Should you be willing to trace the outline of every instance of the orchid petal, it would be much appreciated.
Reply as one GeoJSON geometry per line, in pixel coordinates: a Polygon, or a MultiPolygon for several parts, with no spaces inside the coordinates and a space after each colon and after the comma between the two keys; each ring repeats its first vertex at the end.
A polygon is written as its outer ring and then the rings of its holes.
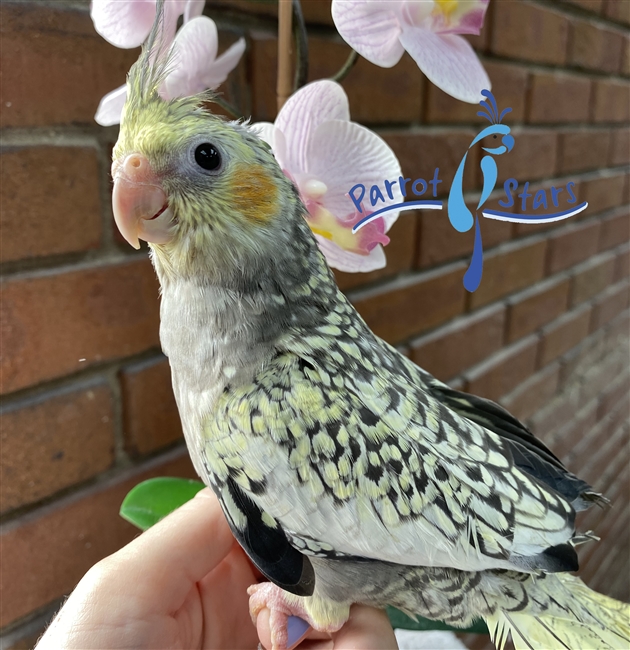
{"type": "Polygon", "coordinates": [[[481,90],[491,88],[490,81],[484,69],[469,43],[462,37],[451,34],[437,34],[425,29],[407,26],[400,37],[401,42],[430,81],[447,93],[460,100],[471,103],[477,103],[482,99],[481,90]]]}
{"type": "Polygon", "coordinates": [[[381,1],[376,2],[363,0],[332,0],[332,17],[341,37],[362,56],[372,63],[382,67],[392,67],[399,61],[405,51],[399,41],[401,30],[400,15],[403,3],[397,0],[381,1]]]}
{"type": "Polygon", "coordinates": [[[94,120],[102,126],[109,126],[120,123],[123,109],[127,95],[127,86],[125,84],[105,95],[100,101],[94,120]]]}
{"type": "Polygon", "coordinates": [[[276,127],[272,124],[267,122],[258,122],[250,125],[250,129],[255,135],[269,144],[271,147],[275,157],[283,171],[287,174],[285,166],[286,154],[286,141],[283,133],[276,127]]]}
{"type": "MultiPolygon", "coordinates": [[[[489,0],[436,0],[435,6],[429,18],[422,24],[414,23],[418,26],[425,27],[436,33],[479,34],[482,27],[489,0]]],[[[407,6],[418,4],[418,0],[407,0],[407,6]]]]}
{"type": "Polygon", "coordinates": [[[274,144],[274,135],[275,127],[273,123],[267,122],[258,122],[250,125],[250,131],[254,133],[258,137],[269,145],[273,150],[274,144]]]}
{"type": "Polygon", "coordinates": [[[291,96],[287,101],[278,115],[275,124],[284,134],[287,144],[287,156],[285,162],[287,167],[293,174],[305,171],[307,166],[306,153],[310,137],[317,127],[324,122],[331,120],[343,120],[348,121],[350,119],[348,99],[342,87],[335,82],[327,80],[320,80],[306,85],[291,96]]]}
{"type": "Polygon", "coordinates": [[[213,20],[205,16],[201,16],[188,21],[178,32],[173,45],[175,56],[173,69],[167,76],[164,83],[166,99],[188,96],[201,92],[207,88],[204,82],[204,76],[215,61],[218,45],[218,34],[216,26],[213,20]]]}
{"type": "Polygon", "coordinates": [[[202,14],[205,6],[205,0],[187,0],[184,11],[184,23],[188,22],[194,18],[202,14]]]}
{"type": "MultiPolygon", "coordinates": [[[[394,153],[384,140],[368,129],[355,123],[338,120],[331,120],[319,126],[312,137],[308,152],[308,172],[326,185],[328,190],[321,200],[321,204],[341,219],[355,212],[355,206],[347,194],[353,186],[360,183],[366,187],[365,204],[369,199],[370,188],[377,184],[386,201],[373,206],[374,210],[396,203],[400,203],[403,199],[399,185],[396,181],[391,188],[393,199],[389,198],[384,184],[384,180],[397,181],[401,174],[401,167],[394,153]]],[[[387,213],[387,229],[397,219],[398,211],[387,213]]]]}
{"type": "Polygon", "coordinates": [[[217,87],[226,80],[228,75],[238,64],[246,48],[246,43],[244,38],[240,38],[216,59],[210,68],[206,72],[204,79],[207,88],[213,89],[217,87]]]}
{"type": "Polygon", "coordinates": [[[90,13],[96,31],[109,42],[118,48],[132,48],[140,46],[148,36],[154,21],[156,12],[156,0],[92,0],[90,13]]]}
{"type": "Polygon", "coordinates": [[[330,266],[344,272],[368,272],[386,267],[386,258],[382,246],[378,245],[371,251],[369,255],[361,255],[344,250],[330,240],[315,233],[315,237],[321,250],[330,266]]]}

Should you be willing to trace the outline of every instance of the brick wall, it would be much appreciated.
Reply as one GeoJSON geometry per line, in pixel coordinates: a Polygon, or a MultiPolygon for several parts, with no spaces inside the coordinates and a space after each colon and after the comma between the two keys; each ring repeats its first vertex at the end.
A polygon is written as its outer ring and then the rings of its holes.
{"type": "MultiPolygon", "coordinates": [[[[115,233],[110,206],[109,156],[118,131],[100,128],[91,120],[101,95],[119,85],[138,52],[114,49],[94,33],[86,0],[2,2],[2,271],[2,609],[0,620],[7,647],[29,647],[61,600],[91,565],[132,538],[136,531],[116,515],[122,497],[131,486],[150,475],[192,476],[171,392],[168,366],[158,348],[158,285],[144,251],[135,252],[115,233]]],[[[577,472],[610,497],[613,508],[586,513],[582,527],[596,529],[603,541],[582,548],[583,578],[596,589],[627,600],[630,544],[628,395],[630,139],[630,2],[615,0],[492,0],[483,34],[471,39],[491,76],[500,105],[514,107],[508,119],[517,140],[514,150],[500,161],[500,181],[512,176],[537,188],[574,181],[579,198],[590,205],[579,217],[541,227],[484,221],[485,271],[480,289],[469,295],[460,282],[472,249],[472,235],[454,233],[444,215],[405,213],[392,230],[386,269],[365,275],[337,274],[340,283],[374,331],[406,351],[414,361],[455,386],[499,401],[523,419],[577,472]]],[[[394,148],[407,176],[427,178],[438,165],[445,189],[479,124],[475,107],[452,100],[425,80],[407,55],[395,68],[386,71],[361,60],[345,82],[353,118],[377,130],[394,148]]],[[[248,38],[248,52],[227,85],[225,94],[258,120],[274,118],[276,45],[274,5],[243,1],[208,1],[206,10],[219,24],[222,49],[243,34],[248,38]]],[[[349,51],[334,33],[326,0],[303,1],[309,23],[312,79],[333,75],[349,51]]],[[[466,178],[466,191],[479,190],[480,177],[466,178]]]]}

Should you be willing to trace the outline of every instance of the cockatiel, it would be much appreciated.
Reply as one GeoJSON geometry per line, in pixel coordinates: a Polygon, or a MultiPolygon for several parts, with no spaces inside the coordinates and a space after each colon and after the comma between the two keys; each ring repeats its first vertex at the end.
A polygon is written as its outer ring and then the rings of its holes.
{"type": "Polygon", "coordinates": [[[253,562],[271,582],[252,587],[250,604],[254,617],[263,606],[270,607],[273,646],[285,649],[287,615],[299,615],[320,631],[335,631],[346,622],[352,602],[399,609],[462,627],[483,617],[500,648],[510,632],[517,648],[628,648],[630,608],[592,591],[570,573],[578,568],[574,546],[590,536],[575,534],[575,513],[602,499],[589,486],[566,470],[557,458],[518,421],[494,403],[449,389],[373,334],[339,290],[305,220],[306,211],[292,182],[282,173],[268,146],[244,124],[223,121],[204,108],[208,95],[164,101],[157,93],[169,64],[160,44],[161,4],[155,26],[128,80],[128,95],[112,165],[114,217],[124,237],[137,248],[138,238],[148,241],[162,289],[160,340],[172,368],[173,386],[188,446],[197,472],[217,494],[234,534],[253,562]]]}

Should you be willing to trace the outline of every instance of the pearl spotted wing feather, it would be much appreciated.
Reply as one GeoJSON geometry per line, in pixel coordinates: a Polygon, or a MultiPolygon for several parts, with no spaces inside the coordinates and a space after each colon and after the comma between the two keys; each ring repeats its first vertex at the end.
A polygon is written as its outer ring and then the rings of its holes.
{"type": "Polygon", "coordinates": [[[259,373],[252,384],[226,392],[205,427],[207,464],[219,481],[231,477],[264,512],[280,524],[293,544],[305,552],[360,556],[410,565],[448,566],[470,571],[491,568],[521,568],[547,548],[566,543],[573,535],[572,508],[562,497],[516,467],[506,444],[494,433],[458,415],[430,394],[426,380],[436,381],[367,330],[350,305],[342,302],[328,318],[328,323],[312,331],[293,334],[284,338],[277,357],[259,373]]]}

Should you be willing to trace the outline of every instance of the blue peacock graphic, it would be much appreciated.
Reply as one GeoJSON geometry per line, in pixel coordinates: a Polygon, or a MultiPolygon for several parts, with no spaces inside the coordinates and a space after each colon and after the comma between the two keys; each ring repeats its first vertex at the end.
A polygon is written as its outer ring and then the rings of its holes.
{"type": "Polygon", "coordinates": [[[470,292],[476,291],[480,283],[483,269],[483,252],[481,234],[478,214],[494,189],[497,181],[498,171],[495,157],[511,151],[515,142],[510,132],[510,127],[501,123],[505,115],[510,112],[512,108],[506,108],[499,113],[496,100],[491,92],[483,89],[482,95],[488,99],[480,101],[482,108],[477,114],[489,121],[491,125],[483,129],[471,142],[458,167],[449,193],[447,205],[449,219],[454,228],[460,232],[467,232],[475,225],[475,235],[473,252],[470,265],[464,277],[464,287],[470,292]],[[501,137],[501,145],[496,147],[481,147],[488,154],[483,156],[480,163],[483,179],[483,186],[481,196],[477,204],[474,218],[464,199],[463,192],[463,180],[464,170],[470,149],[480,141],[490,136],[496,138],[501,137]]]}

